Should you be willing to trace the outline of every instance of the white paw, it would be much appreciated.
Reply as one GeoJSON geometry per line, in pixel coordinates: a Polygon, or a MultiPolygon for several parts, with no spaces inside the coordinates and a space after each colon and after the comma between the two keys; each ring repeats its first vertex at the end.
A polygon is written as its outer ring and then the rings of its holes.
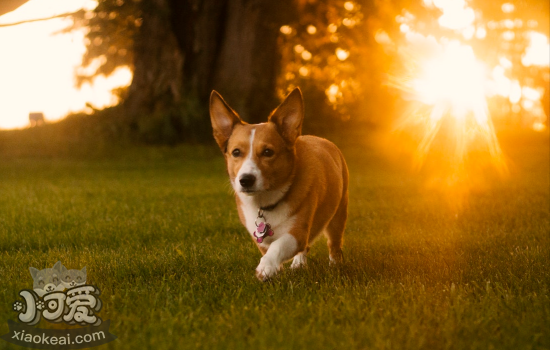
{"type": "Polygon", "coordinates": [[[256,269],[256,276],[259,280],[264,282],[276,275],[280,267],[264,263],[262,260],[256,269]]]}
{"type": "Polygon", "coordinates": [[[343,263],[343,261],[342,257],[336,258],[336,259],[330,256],[329,257],[329,265],[332,266],[337,266],[343,263]]]}
{"type": "Polygon", "coordinates": [[[305,254],[303,253],[298,253],[293,259],[293,261],[290,267],[292,268],[290,269],[296,269],[305,267],[307,264],[307,258],[305,254]]]}

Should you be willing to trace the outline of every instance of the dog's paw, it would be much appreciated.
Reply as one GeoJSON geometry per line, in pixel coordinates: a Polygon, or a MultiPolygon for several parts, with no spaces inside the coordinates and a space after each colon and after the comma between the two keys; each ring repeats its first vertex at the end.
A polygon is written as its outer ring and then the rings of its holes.
{"type": "Polygon", "coordinates": [[[301,253],[300,253],[296,255],[295,255],[292,262],[291,266],[291,269],[297,269],[306,267],[307,263],[307,258],[305,254],[301,253]]]}
{"type": "Polygon", "coordinates": [[[341,251],[334,254],[330,254],[329,257],[329,265],[332,266],[336,266],[342,264],[344,261],[342,252],[341,251]]]}
{"type": "Polygon", "coordinates": [[[256,276],[260,281],[264,282],[275,276],[279,269],[277,266],[272,266],[268,264],[263,264],[265,263],[261,262],[260,263],[256,269],[256,276]]]}

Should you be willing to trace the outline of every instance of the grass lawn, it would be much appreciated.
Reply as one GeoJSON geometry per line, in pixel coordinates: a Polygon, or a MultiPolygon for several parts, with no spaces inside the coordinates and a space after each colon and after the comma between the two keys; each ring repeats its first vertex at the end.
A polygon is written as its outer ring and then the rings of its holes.
{"type": "MultiPolygon", "coordinates": [[[[286,269],[270,283],[257,282],[253,274],[261,255],[240,223],[219,150],[207,147],[147,148],[117,149],[107,154],[79,157],[67,152],[36,150],[37,156],[15,151],[8,141],[0,144],[0,334],[8,333],[7,320],[17,318],[11,307],[21,289],[32,287],[29,265],[40,269],[51,266],[60,259],[67,268],[88,268],[88,282],[101,288],[103,305],[100,316],[111,321],[111,330],[119,339],[99,348],[138,349],[550,349],[550,164],[548,134],[503,135],[502,144],[511,172],[504,181],[488,175],[455,205],[446,193],[427,185],[428,174],[409,172],[404,158],[389,160],[370,146],[341,145],[350,167],[350,207],[344,247],[345,264],[329,268],[326,241],[320,240],[312,247],[308,268],[297,271],[286,269]]],[[[0,339],[0,349],[18,348],[0,339]]],[[[51,329],[52,325],[42,320],[38,327],[51,329]]]]}

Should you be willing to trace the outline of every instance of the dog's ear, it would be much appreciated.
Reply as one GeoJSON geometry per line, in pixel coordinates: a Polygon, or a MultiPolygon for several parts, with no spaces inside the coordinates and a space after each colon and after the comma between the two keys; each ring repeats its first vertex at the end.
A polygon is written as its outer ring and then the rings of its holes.
{"type": "Polygon", "coordinates": [[[272,122],[276,125],[279,132],[287,144],[294,145],[297,138],[301,134],[302,124],[304,116],[304,106],[302,94],[299,88],[296,88],[289,94],[281,104],[274,110],[269,118],[269,122],[272,122]]]}
{"type": "Polygon", "coordinates": [[[238,124],[244,124],[237,114],[224,100],[219,93],[213,90],[210,97],[210,114],[214,137],[221,150],[225,153],[228,140],[232,133],[234,127],[238,124]]]}

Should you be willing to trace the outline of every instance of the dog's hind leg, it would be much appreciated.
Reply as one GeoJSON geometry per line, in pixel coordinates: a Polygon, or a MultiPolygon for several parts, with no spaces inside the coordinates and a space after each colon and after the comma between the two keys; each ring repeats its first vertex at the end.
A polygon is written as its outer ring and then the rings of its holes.
{"type": "Polygon", "coordinates": [[[343,262],[343,252],[342,254],[343,236],[344,232],[347,218],[347,214],[348,198],[347,192],[346,191],[335,214],[328,225],[325,230],[325,234],[327,238],[327,242],[329,250],[329,258],[331,264],[335,263],[339,263],[343,262]]]}
{"type": "Polygon", "coordinates": [[[294,256],[293,261],[290,267],[293,269],[301,268],[306,266],[307,264],[307,254],[309,250],[309,246],[303,251],[298,253],[294,256]]]}

